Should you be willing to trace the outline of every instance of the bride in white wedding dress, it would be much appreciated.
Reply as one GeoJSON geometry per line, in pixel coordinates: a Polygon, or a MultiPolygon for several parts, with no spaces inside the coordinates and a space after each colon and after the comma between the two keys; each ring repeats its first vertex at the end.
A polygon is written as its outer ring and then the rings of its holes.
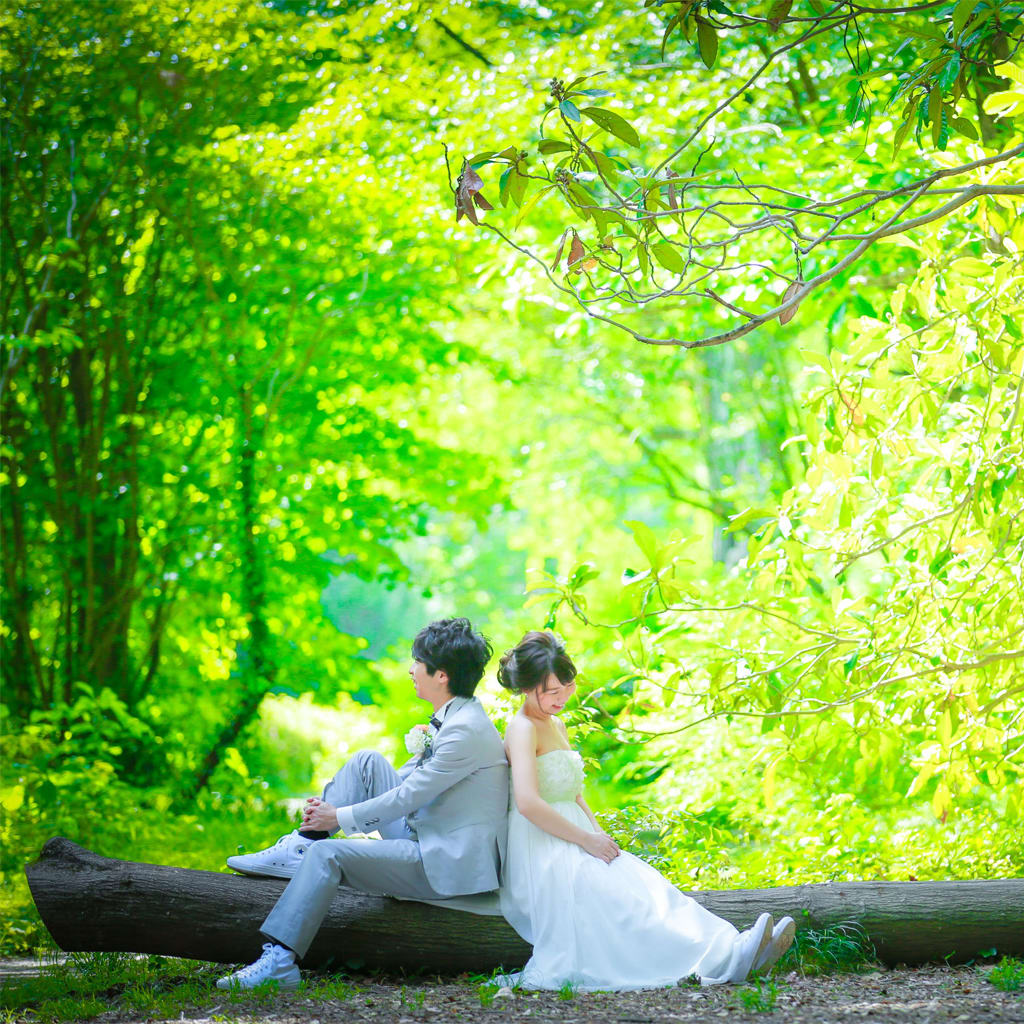
{"type": "Polygon", "coordinates": [[[795,925],[788,917],[773,925],[772,916],[762,913],[753,927],[742,933],[675,888],[656,870],[619,847],[601,828],[582,795],[583,761],[571,747],[559,717],[575,689],[576,670],[560,639],[551,633],[533,631],[502,657],[497,677],[503,686],[524,694],[524,703],[504,735],[512,776],[508,845],[500,893],[502,913],[524,939],[533,944],[533,954],[523,971],[503,980],[530,989],[559,989],[568,983],[580,991],[641,989],[667,986],[695,974],[704,985],[738,981],[773,964],[792,943],[795,925]]]}

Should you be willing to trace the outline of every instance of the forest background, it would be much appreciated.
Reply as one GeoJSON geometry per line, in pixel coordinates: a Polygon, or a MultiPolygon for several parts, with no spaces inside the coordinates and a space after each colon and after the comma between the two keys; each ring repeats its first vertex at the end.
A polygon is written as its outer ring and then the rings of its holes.
{"type": "MultiPolygon", "coordinates": [[[[1024,224],[1019,215],[1024,74],[1020,3],[978,0],[878,8],[820,1],[647,3],[421,2],[118,2],[3,5],[3,284],[2,951],[26,951],[46,942],[21,872],[48,837],[62,833],[104,854],[218,870],[235,850],[259,848],[293,826],[295,805],[356,749],[372,746],[401,759],[402,735],[424,716],[406,675],[410,637],[432,617],[466,614],[504,650],[527,628],[557,628],[583,669],[578,701],[567,717],[590,766],[589,794],[616,835],[688,888],[741,887],[848,878],[998,877],[1023,871],[1024,659],[1022,423],[1024,224]]],[[[489,674],[479,694],[499,722],[512,709],[489,674]]]]}

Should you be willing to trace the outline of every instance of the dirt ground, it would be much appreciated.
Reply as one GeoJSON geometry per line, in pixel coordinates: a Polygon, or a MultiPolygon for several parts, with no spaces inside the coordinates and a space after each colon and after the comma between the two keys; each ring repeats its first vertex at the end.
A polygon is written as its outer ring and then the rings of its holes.
{"type": "MultiPolygon", "coordinates": [[[[560,1024],[645,1024],[662,1021],[679,1021],[709,1024],[725,1021],[770,1021],[774,1024],[936,1024],[953,1021],[968,1024],[1024,1024],[1024,992],[1002,992],[985,979],[986,968],[929,966],[920,968],[878,969],[865,973],[802,977],[791,973],[760,986],[732,986],[710,989],[677,988],[647,992],[580,994],[567,998],[561,994],[500,991],[487,1006],[493,988],[482,996],[476,984],[466,980],[408,979],[405,983],[353,976],[342,992],[322,993],[315,998],[306,992],[269,997],[263,1003],[216,1001],[170,1019],[189,1024],[249,1024],[336,1024],[417,1024],[421,1022],[556,1022],[560,1024]]],[[[94,1019],[100,1024],[114,1024],[155,1019],[113,1010],[94,1019]]]]}

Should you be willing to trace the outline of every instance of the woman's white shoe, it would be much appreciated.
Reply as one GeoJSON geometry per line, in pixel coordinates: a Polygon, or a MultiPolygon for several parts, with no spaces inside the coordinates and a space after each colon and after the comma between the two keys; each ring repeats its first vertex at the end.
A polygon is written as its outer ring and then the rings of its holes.
{"type": "Polygon", "coordinates": [[[758,918],[754,926],[738,936],[739,949],[737,959],[729,980],[739,982],[746,980],[757,962],[769,947],[772,940],[773,928],[773,918],[769,913],[763,913],[758,918]]]}
{"type": "Polygon", "coordinates": [[[751,971],[759,972],[765,970],[773,966],[792,945],[795,935],[795,922],[793,918],[786,916],[775,923],[771,936],[771,941],[755,961],[751,971]]]}

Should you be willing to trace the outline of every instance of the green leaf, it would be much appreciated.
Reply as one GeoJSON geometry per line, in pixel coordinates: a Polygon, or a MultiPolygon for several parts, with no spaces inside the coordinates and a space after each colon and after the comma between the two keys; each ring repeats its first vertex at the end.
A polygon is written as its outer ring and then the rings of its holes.
{"type": "Polygon", "coordinates": [[[546,185],[533,192],[530,197],[521,207],[515,221],[515,226],[518,227],[537,204],[541,198],[554,189],[555,185],[546,185]]]}
{"type": "Polygon", "coordinates": [[[948,709],[941,714],[938,725],[937,734],[941,745],[944,751],[948,749],[952,738],[952,719],[948,709]]]}
{"type": "Polygon", "coordinates": [[[676,13],[668,22],[664,31],[661,46],[661,59],[665,60],[665,53],[667,44],[673,30],[678,26],[682,19],[681,13],[676,13]]]}
{"type": "Polygon", "coordinates": [[[653,570],[659,568],[658,547],[655,535],[648,525],[639,520],[628,520],[623,524],[630,528],[635,542],[647,559],[653,570]]]}
{"type": "Polygon", "coordinates": [[[906,794],[907,798],[911,798],[917,794],[927,783],[932,777],[936,770],[936,765],[930,763],[923,766],[911,784],[906,794]]]}
{"type": "Polygon", "coordinates": [[[966,118],[958,116],[950,120],[950,127],[962,135],[974,141],[978,140],[978,134],[977,130],[972,122],[966,118]]]}
{"type": "Polygon", "coordinates": [[[949,269],[959,274],[977,278],[986,278],[993,273],[993,266],[983,260],[973,257],[962,257],[952,261],[949,265],[949,269]]]}
{"type": "Polygon", "coordinates": [[[676,274],[685,274],[686,266],[685,259],[676,247],[668,242],[660,242],[650,245],[651,253],[656,261],[665,269],[676,274]]]}
{"type": "Polygon", "coordinates": [[[849,97],[844,109],[844,115],[848,123],[853,124],[857,119],[860,113],[862,101],[862,90],[859,82],[856,81],[851,84],[850,88],[849,97]]]}
{"type": "Polygon", "coordinates": [[[776,31],[787,18],[793,4],[793,0],[775,0],[770,7],[768,14],[768,24],[771,31],[776,31]]]}
{"type": "Polygon", "coordinates": [[[741,529],[754,519],[771,519],[774,514],[770,509],[759,507],[748,507],[741,512],[734,516],[730,517],[729,526],[725,528],[725,532],[731,533],[741,529]]]}
{"type": "Polygon", "coordinates": [[[565,99],[560,102],[559,107],[562,114],[568,119],[577,122],[581,122],[580,110],[570,100],[565,99]]]}
{"type": "Polygon", "coordinates": [[[641,245],[637,247],[637,257],[640,271],[644,281],[649,277],[650,269],[650,263],[648,253],[645,246],[641,245]]]}
{"type": "Polygon", "coordinates": [[[640,138],[634,127],[618,114],[603,108],[591,107],[582,108],[581,113],[587,117],[601,128],[629,144],[638,147],[640,146],[640,138]]]}
{"type": "Polygon", "coordinates": [[[940,73],[938,79],[938,84],[940,89],[943,93],[947,92],[954,83],[959,73],[961,62],[960,53],[954,53],[940,73]]]}
{"type": "Polygon", "coordinates": [[[930,90],[928,102],[928,116],[931,126],[931,135],[933,143],[938,147],[940,140],[940,136],[942,125],[942,112],[943,104],[941,92],[937,85],[933,85],[930,90]]]}
{"type": "Polygon", "coordinates": [[[568,584],[571,588],[575,589],[596,578],[600,575],[599,571],[592,562],[585,562],[575,567],[568,580],[568,584]]]}
{"type": "Polygon", "coordinates": [[[954,9],[952,17],[953,34],[954,40],[958,37],[969,19],[971,14],[978,5],[978,0],[961,0],[954,9]]]}
{"type": "Polygon", "coordinates": [[[538,144],[538,151],[543,155],[550,155],[555,153],[571,151],[573,147],[571,144],[563,140],[553,139],[542,139],[538,144]]]}
{"type": "Polygon", "coordinates": [[[614,160],[603,153],[591,151],[589,157],[602,176],[614,178],[619,176],[620,169],[614,160]]]}
{"type": "Polygon", "coordinates": [[[709,69],[713,68],[717,58],[719,44],[717,35],[713,25],[702,19],[698,19],[697,24],[699,53],[703,62],[709,69]]]}

